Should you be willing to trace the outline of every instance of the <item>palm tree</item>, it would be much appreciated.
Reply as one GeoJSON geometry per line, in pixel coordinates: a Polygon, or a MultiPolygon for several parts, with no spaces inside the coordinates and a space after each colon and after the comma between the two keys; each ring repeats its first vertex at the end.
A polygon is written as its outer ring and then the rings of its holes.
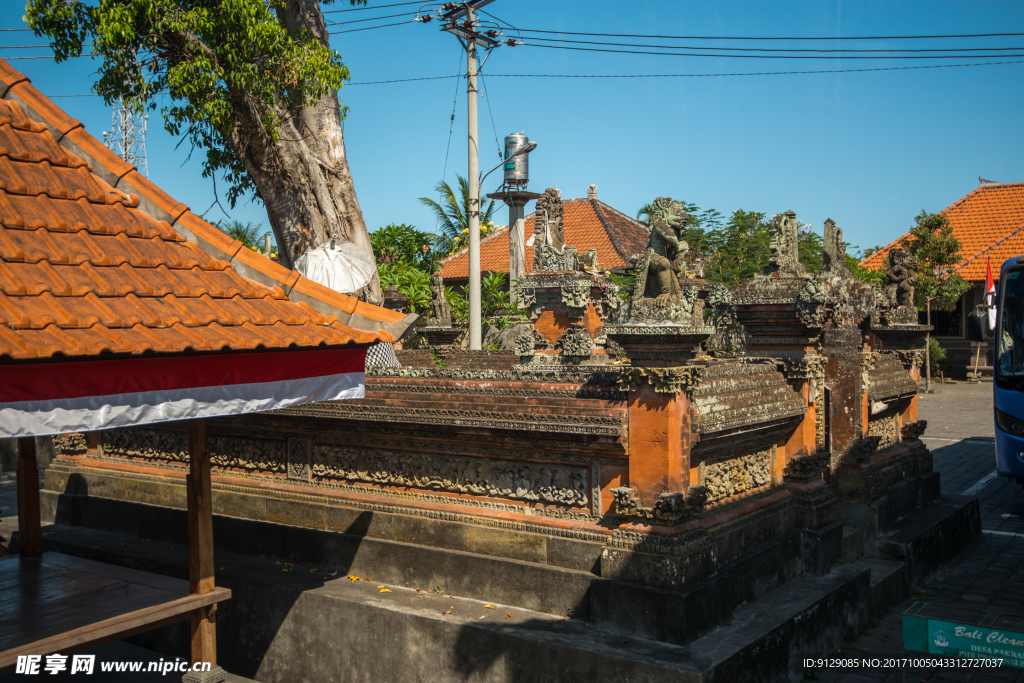
{"type": "Polygon", "coordinates": [[[258,242],[261,236],[260,231],[261,223],[254,224],[250,222],[243,223],[237,220],[226,221],[222,221],[213,222],[215,226],[230,237],[240,242],[249,249],[258,250],[258,242]]]}
{"type": "MultiPolygon", "coordinates": [[[[440,202],[424,197],[420,198],[421,203],[431,209],[437,219],[439,231],[433,238],[433,248],[441,253],[448,254],[452,252],[457,239],[468,233],[468,213],[469,191],[467,179],[456,173],[459,187],[458,197],[452,187],[445,181],[441,181],[435,188],[439,196],[440,202]]],[[[480,225],[490,222],[499,205],[492,199],[487,202],[480,216],[480,225]]]]}

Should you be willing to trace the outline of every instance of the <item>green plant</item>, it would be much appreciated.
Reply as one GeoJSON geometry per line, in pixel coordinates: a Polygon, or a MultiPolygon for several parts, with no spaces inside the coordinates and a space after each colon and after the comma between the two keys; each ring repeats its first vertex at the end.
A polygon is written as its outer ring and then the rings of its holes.
{"type": "MultiPolygon", "coordinates": [[[[439,182],[435,189],[439,197],[438,201],[423,196],[419,201],[434,213],[440,232],[432,238],[435,249],[445,255],[453,253],[465,245],[459,246],[461,242],[468,238],[468,221],[469,189],[467,179],[457,174],[458,193],[445,181],[439,182]]],[[[493,200],[488,200],[480,214],[481,237],[485,236],[495,229],[491,219],[499,205],[493,200]]]]}
{"type": "Polygon", "coordinates": [[[437,253],[431,246],[436,235],[417,230],[412,225],[392,223],[370,233],[370,240],[378,265],[391,265],[406,264],[431,274],[436,268],[437,253]]]}
{"type": "Polygon", "coordinates": [[[946,350],[943,348],[935,337],[929,337],[929,356],[930,360],[931,374],[934,377],[939,375],[939,361],[945,359],[947,354],[946,350]]]}
{"type": "Polygon", "coordinates": [[[240,242],[249,249],[259,251],[259,240],[261,236],[260,231],[261,223],[254,224],[250,222],[243,223],[237,220],[224,220],[211,223],[231,238],[240,242]]]}
{"type": "Polygon", "coordinates": [[[409,307],[412,314],[429,310],[431,301],[430,282],[430,275],[424,271],[404,263],[378,265],[378,273],[382,287],[387,288],[390,282],[394,282],[398,291],[410,297],[409,307]]]}
{"type": "Polygon", "coordinates": [[[468,310],[469,306],[468,301],[463,295],[456,291],[453,287],[445,286],[445,295],[447,299],[453,316],[453,320],[460,321],[468,318],[468,310]]]}

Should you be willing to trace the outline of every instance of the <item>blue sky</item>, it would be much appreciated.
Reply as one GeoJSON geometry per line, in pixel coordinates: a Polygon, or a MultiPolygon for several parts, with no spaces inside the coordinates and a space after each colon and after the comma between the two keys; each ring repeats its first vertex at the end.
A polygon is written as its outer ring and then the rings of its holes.
{"type": "MultiPolygon", "coordinates": [[[[848,242],[862,247],[889,241],[908,229],[919,210],[938,211],[977,187],[979,175],[1002,182],[1024,182],[1024,64],[823,74],[671,78],[525,78],[500,74],[563,74],[580,75],[697,74],[917,66],[1014,59],[766,59],[679,57],[567,51],[526,46],[496,48],[484,68],[488,99],[480,98],[481,167],[485,170],[499,162],[495,137],[523,130],[540,145],[531,156],[531,190],[558,185],[566,198],[585,196],[588,184],[597,183],[600,199],[629,215],[657,196],[671,196],[728,214],[738,208],[775,213],[790,209],[820,232],[826,218],[837,221],[848,242]]],[[[447,164],[447,180],[467,169],[465,80],[447,79],[368,85],[370,81],[455,75],[462,47],[433,22],[335,34],[331,41],[351,70],[352,83],[341,90],[342,103],[352,108],[343,130],[356,189],[369,229],[401,221],[431,232],[435,222],[416,198],[431,195],[447,164]],[[456,89],[458,93],[449,149],[449,130],[456,89]]],[[[659,0],[620,2],[498,0],[485,9],[521,29],[636,34],[829,37],[1024,32],[1024,2],[767,1],[659,0]]],[[[147,140],[150,178],[200,214],[214,201],[211,183],[200,176],[199,153],[191,159],[153,116],[147,140]]],[[[89,94],[96,64],[85,58],[61,66],[44,59],[11,61],[47,96],[89,94]]],[[[837,41],[756,45],[893,49],[932,47],[1022,47],[1007,54],[1024,54],[1024,36],[976,39],[837,41]]],[[[98,137],[110,127],[110,109],[97,97],[61,97],[54,100],[98,137]]],[[[41,44],[30,32],[0,32],[0,56],[44,54],[46,50],[13,50],[2,46],[41,44]]],[[[416,9],[405,6],[326,14],[332,20],[364,19],[416,9]]],[[[23,26],[21,2],[6,2],[0,10],[0,27],[23,26]]],[[[261,205],[249,203],[230,211],[232,218],[267,223],[261,205]]],[[[680,40],[679,45],[736,46],[736,42],[680,40]]],[[[358,28],[406,20],[398,17],[331,29],[358,28]]],[[[566,36],[580,40],[644,42],[636,39],[566,36]]],[[[489,178],[484,190],[492,192],[501,171],[489,178]]],[[[324,10],[346,9],[350,5],[335,3],[324,10]]],[[[206,218],[223,217],[215,207],[206,218]]]]}

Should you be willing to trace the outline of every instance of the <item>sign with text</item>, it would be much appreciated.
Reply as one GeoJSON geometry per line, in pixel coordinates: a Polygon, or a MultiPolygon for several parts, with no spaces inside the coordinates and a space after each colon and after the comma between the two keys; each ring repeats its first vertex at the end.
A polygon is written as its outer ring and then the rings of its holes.
{"type": "Polygon", "coordinates": [[[921,608],[912,608],[903,614],[903,633],[904,647],[909,650],[965,659],[1002,659],[1002,665],[1024,669],[1024,634],[998,627],[998,615],[980,613],[982,625],[936,618],[932,615],[917,613],[921,608]]]}

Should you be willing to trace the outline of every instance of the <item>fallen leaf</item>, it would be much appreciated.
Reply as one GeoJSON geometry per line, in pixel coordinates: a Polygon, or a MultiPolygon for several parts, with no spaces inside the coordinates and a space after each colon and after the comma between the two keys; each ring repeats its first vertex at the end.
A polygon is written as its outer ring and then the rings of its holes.
{"type": "Polygon", "coordinates": [[[393,592],[389,589],[385,588],[381,588],[379,591],[379,593],[390,593],[393,592]]]}
{"type": "Polygon", "coordinates": [[[628,644],[628,639],[623,638],[621,643],[628,644]]]}
{"type": "Polygon", "coordinates": [[[495,609],[493,605],[489,604],[484,604],[482,607],[484,608],[495,609]]]}
{"type": "Polygon", "coordinates": [[[376,587],[379,589],[383,588],[386,586],[380,585],[376,587]]]}
{"type": "Polygon", "coordinates": [[[419,588],[414,589],[418,592],[419,592],[422,590],[419,588]]]}
{"type": "Polygon", "coordinates": [[[282,563],[279,561],[275,561],[275,564],[279,565],[282,563]]]}
{"type": "Polygon", "coordinates": [[[370,577],[364,577],[363,581],[364,580],[369,582],[370,581],[371,581],[370,577]]]}
{"type": "Polygon", "coordinates": [[[506,612],[505,617],[506,619],[511,617],[511,616],[510,612],[506,612]]]}
{"type": "Polygon", "coordinates": [[[308,571],[312,574],[315,573],[319,571],[318,568],[312,568],[308,571]]]}
{"type": "Polygon", "coordinates": [[[285,572],[290,572],[291,570],[292,569],[284,568],[280,571],[285,572]]]}
{"type": "Polygon", "coordinates": [[[735,619],[737,618],[735,614],[736,613],[732,613],[732,618],[735,619]]]}
{"type": "Polygon", "coordinates": [[[591,628],[590,623],[587,623],[586,626],[588,629],[591,628]]]}
{"type": "Polygon", "coordinates": [[[223,567],[221,567],[220,566],[219,571],[223,571],[223,567]]]}
{"type": "Polygon", "coordinates": [[[636,649],[639,649],[639,645],[637,644],[635,645],[636,649]]]}
{"type": "Polygon", "coordinates": [[[353,575],[348,575],[348,579],[351,581],[358,581],[360,577],[353,575]]]}
{"type": "Polygon", "coordinates": [[[549,625],[553,623],[554,620],[552,618],[548,623],[549,625]]]}
{"type": "Polygon", "coordinates": [[[450,610],[445,613],[447,614],[452,614],[452,611],[450,610]]]}

